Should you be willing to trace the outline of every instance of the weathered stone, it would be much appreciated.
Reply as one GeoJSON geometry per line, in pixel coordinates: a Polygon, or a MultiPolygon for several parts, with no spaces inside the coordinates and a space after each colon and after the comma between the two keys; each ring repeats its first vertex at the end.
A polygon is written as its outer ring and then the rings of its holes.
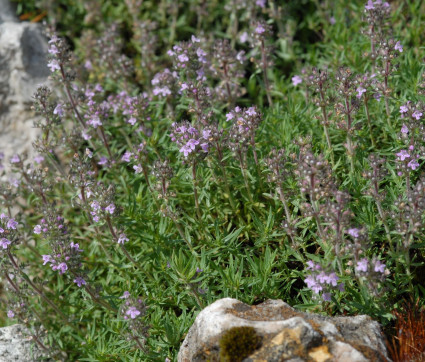
{"type": "Polygon", "coordinates": [[[17,361],[18,362],[30,362],[35,361],[43,356],[42,352],[37,348],[36,344],[31,341],[27,334],[24,326],[19,324],[1,328],[0,329],[0,361],[5,362],[17,361]]]}
{"type": "Polygon", "coordinates": [[[244,326],[253,327],[262,340],[261,347],[242,361],[246,362],[311,361],[323,362],[328,361],[353,361],[357,362],[370,361],[385,361],[389,360],[379,324],[367,316],[343,317],[328,317],[320,315],[299,312],[280,300],[269,300],[259,305],[250,306],[235,299],[225,298],[215,302],[200,312],[188,333],[179,351],[178,362],[219,361],[220,350],[219,343],[224,333],[231,328],[244,326]]]}
{"type": "Polygon", "coordinates": [[[49,74],[46,57],[47,51],[47,43],[41,33],[40,26],[28,22],[18,23],[12,12],[9,2],[5,0],[0,0],[0,121],[0,152],[4,152],[7,160],[12,154],[32,150],[31,145],[38,131],[33,127],[34,114],[30,109],[32,102],[32,97],[39,84],[45,83],[49,74]]]}

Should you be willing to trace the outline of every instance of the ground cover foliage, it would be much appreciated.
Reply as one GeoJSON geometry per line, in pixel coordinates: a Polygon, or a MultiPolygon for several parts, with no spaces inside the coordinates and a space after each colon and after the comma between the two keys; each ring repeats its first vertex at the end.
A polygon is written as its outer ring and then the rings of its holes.
{"type": "Polygon", "coordinates": [[[41,86],[34,96],[34,109],[41,117],[35,156],[17,155],[7,162],[15,171],[1,187],[2,209],[0,231],[3,323],[26,323],[36,344],[58,358],[84,361],[135,360],[175,360],[181,342],[199,310],[221,297],[233,297],[250,304],[278,298],[301,310],[337,315],[368,314],[390,330],[405,304],[424,298],[424,239],[425,179],[423,175],[425,112],[423,66],[423,5],[421,1],[372,2],[310,1],[283,2],[273,1],[105,1],[75,2],[65,1],[45,3],[17,2],[22,18],[40,20],[47,13],[49,41],[49,63],[55,87],[41,86]]]}

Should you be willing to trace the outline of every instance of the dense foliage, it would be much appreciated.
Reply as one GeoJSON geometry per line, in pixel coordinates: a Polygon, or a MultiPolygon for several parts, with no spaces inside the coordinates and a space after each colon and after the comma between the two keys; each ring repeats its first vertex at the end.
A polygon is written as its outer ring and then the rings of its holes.
{"type": "MultiPolygon", "coordinates": [[[[424,71],[422,61],[423,6],[421,0],[385,2],[300,1],[284,2],[267,0],[197,1],[62,1],[48,4],[49,66],[55,87],[40,86],[33,98],[40,131],[32,156],[18,155],[2,162],[13,168],[0,188],[2,200],[0,231],[3,321],[26,323],[36,343],[57,358],[85,361],[175,359],[179,346],[199,310],[218,299],[229,296],[251,304],[278,298],[299,309],[336,315],[368,314],[388,327],[393,323],[394,311],[408,301],[424,297],[425,253],[424,245],[425,207],[424,71]]],[[[18,1],[21,14],[39,19],[44,5],[18,1]]]]}

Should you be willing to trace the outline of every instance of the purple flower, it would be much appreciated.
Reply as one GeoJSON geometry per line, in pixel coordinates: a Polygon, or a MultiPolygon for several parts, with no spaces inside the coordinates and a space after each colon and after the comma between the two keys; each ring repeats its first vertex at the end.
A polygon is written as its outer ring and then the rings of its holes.
{"type": "Polygon", "coordinates": [[[323,293],[322,296],[323,300],[326,301],[331,301],[331,293],[323,293]]]}
{"type": "Polygon", "coordinates": [[[302,80],[301,76],[297,75],[293,77],[292,78],[292,82],[294,86],[296,86],[301,83],[302,83],[303,80],[302,80]]]}
{"type": "Polygon", "coordinates": [[[134,169],[136,174],[141,173],[143,170],[142,166],[140,165],[142,164],[139,164],[136,166],[137,165],[133,166],[133,170],[134,169]]]}
{"type": "Polygon", "coordinates": [[[337,287],[339,291],[344,292],[345,290],[345,288],[344,283],[339,283],[337,287]]]}
{"type": "Polygon", "coordinates": [[[71,248],[76,250],[77,252],[81,252],[84,250],[80,249],[79,250],[79,245],[80,244],[71,242],[70,245],[71,248]]]}
{"type": "Polygon", "coordinates": [[[10,229],[16,229],[16,228],[18,224],[18,222],[17,222],[12,218],[13,219],[9,219],[7,223],[7,228],[10,229]]]}
{"type": "Polygon", "coordinates": [[[98,201],[92,201],[90,205],[92,209],[96,211],[99,210],[100,210],[101,206],[100,208],[100,205],[98,201]]]}
{"type": "Polygon", "coordinates": [[[13,318],[15,315],[13,311],[12,310],[8,310],[7,314],[8,318],[13,318]]]}
{"type": "Polygon", "coordinates": [[[401,114],[406,113],[408,112],[408,108],[407,105],[404,105],[400,106],[400,112],[401,114]]]}
{"type": "Polygon", "coordinates": [[[337,282],[339,279],[340,278],[336,275],[337,274],[333,272],[329,274],[328,273],[327,279],[327,283],[333,286],[337,286],[337,282]]]}
{"type": "Polygon", "coordinates": [[[348,229],[347,233],[351,236],[355,238],[358,238],[359,236],[360,229],[356,228],[351,228],[349,229],[348,229]]]}
{"type": "Polygon", "coordinates": [[[139,314],[140,316],[140,312],[136,307],[132,306],[126,311],[126,315],[128,315],[133,319],[135,319],[139,314]]]}
{"type": "Polygon", "coordinates": [[[198,267],[196,269],[196,273],[200,273],[204,270],[198,267]]]}
{"type": "Polygon", "coordinates": [[[376,100],[379,102],[382,96],[381,93],[377,92],[378,93],[374,93],[373,96],[375,99],[376,100]]]}
{"type": "Polygon", "coordinates": [[[248,41],[249,37],[248,33],[247,32],[243,32],[240,36],[239,39],[241,43],[244,43],[248,41]]]}
{"type": "Polygon", "coordinates": [[[319,282],[319,283],[324,284],[327,280],[328,278],[327,274],[323,271],[322,271],[316,276],[318,277],[316,277],[319,282]]]}
{"type": "Polygon", "coordinates": [[[16,154],[12,156],[10,160],[10,163],[19,163],[21,161],[19,155],[16,154]]]}
{"type": "Polygon", "coordinates": [[[119,235],[118,242],[117,240],[118,244],[123,244],[124,246],[124,243],[129,241],[129,240],[124,233],[122,233],[119,235]]]}
{"type": "Polygon", "coordinates": [[[396,45],[395,45],[394,49],[399,51],[401,53],[403,52],[403,48],[400,42],[401,41],[397,41],[396,45]]]}
{"type": "Polygon", "coordinates": [[[78,287],[81,287],[82,285],[86,285],[86,281],[81,277],[77,277],[74,279],[74,283],[76,283],[78,287]]]}
{"type": "Polygon", "coordinates": [[[134,117],[132,117],[128,119],[127,122],[132,125],[134,126],[137,121],[138,120],[134,117]]]}
{"type": "Polygon", "coordinates": [[[368,268],[368,259],[366,258],[362,258],[361,260],[357,262],[357,264],[356,268],[358,271],[367,272],[368,268]]]}
{"type": "Polygon", "coordinates": [[[365,6],[366,11],[367,10],[371,10],[375,9],[374,5],[372,0],[368,0],[368,2],[365,6]]]}
{"type": "Polygon", "coordinates": [[[49,262],[51,263],[53,259],[52,258],[50,255],[42,255],[43,261],[43,265],[45,265],[49,262]]]}
{"type": "Polygon", "coordinates": [[[416,111],[412,113],[412,117],[416,119],[417,120],[419,120],[423,114],[423,113],[416,110],[416,111]]]}
{"type": "Polygon", "coordinates": [[[93,126],[93,128],[97,128],[97,127],[102,125],[103,124],[100,119],[100,118],[97,114],[93,114],[95,115],[92,115],[87,123],[93,126]]]}
{"type": "Polygon", "coordinates": [[[266,0],[256,0],[255,4],[261,8],[264,8],[266,5],[266,0]]]}
{"type": "Polygon", "coordinates": [[[89,135],[87,130],[83,130],[82,133],[82,135],[83,139],[88,140],[89,140],[93,137],[90,135],[89,135]]]}
{"type": "Polygon", "coordinates": [[[66,263],[64,262],[60,263],[57,267],[57,269],[60,269],[59,274],[61,274],[61,275],[65,273],[68,269],[68,267],[66,263]]]}
{"type": "Polygon", "coordinates": [[[64,105],[60,103],[59,102],[53,111],[53,114],[60,116],[58,117],[63,117],[64,113],[63,106],[64,105]]]}
{"type": "Polygon", "coordinates": [[[263,25],[259,24],[255,29],[255,33],[259,34],[263,34],[266,30],[263,25]]]}
{"type": "Polygon", "coordinates": [[[60,70],[60,66],[58,61],[55,59],[54,59],[50,61],[47,65],[51,72],[54,72],[56,70],[60,70]]]}
{"type": "Polygon", "coordinates": [[[53,54],[58,54],[59,52],[59,51],[55,44],[51,44],[48,49],[48,51],[49,53],[55,55],[53,54]]]}
{"type": "Polygon", "coordinates": [[[226,114],[226,121],[230,121],[231,120],[234,118],[234,114],[231,112],[230,112],[226,114]]]}
{"type": "Polygon", "coordinates": [[[6,238],[5,239],[4,237],[0,239],[0,245],[3,249],[7,249],[10,244],[11,244],[11,241],[6,238]]]}
{"type": "Polygon", "coordinates": [[[187,144],[183,146],[179,149],[179,152],[183,153],[185,158],[186,157],[192,152],[192,150],[187,144]]]}
{"type": "Polygon", "coordinates": [[[308,288],[311,288],[317,284],[317,282],[313,275],[308,275],[304,281],[307,285],[308,288]]]}
{"type": "Polygon", "coordinates": [[[183,63],[189,61],[189,59],[187,55],[185,54],[181,54],[177,57],[178,59],[181,63],[183,63]]]}
{"type": "Polygon", "coordinates": [[[385,269],[386,265],[379,260],[378,259],[375,263],[374,267],[374,271],[377,272],[384,273],[385,271],[385,269]]]}
{"type": "Polygon", "coordinates": [[[130,162],[130,160],[133,154],[132,152],[126,151],[124,155],[122,156],[121,160],[126,162],[130,162]]]}
{"type": "Polygon", "coordinates": [[[356,90],[358,93],[356,97],[357,97],[359,100],[362,96],[366,91],[366,89],[362,87],[358,87],[356,90]]]}
{"type": "Polygon", "coordinates": [[[44,161],[44,157],[42,155],[38,155],[34,157],[34,161],[39,164],[40,164],[44,161]]]}
{"type": "Polygon", "coordinates": [[[115,206],[112,202],[110,205],[105,208],[105,211],[110,212],[108,213],[113,214],[115,210],[116,207],[115,206]]]}
{"type": "Polygon", "coordinates": [[[402,161],[403,161],[407,158],[410,158],[410,154],[405,150],[401,150],[400,152],[395,155],[399,157],[397,158],[402,161]]]}
{"type": "Polygon", "coordinates": [[[128,291],[124,291],[123,295],[119,298],[122,299],[128,299],[126,298],[130,297],[130,293],[128,291]]]}
{"type": "Polygon", "coordinates": [[[318,293],[323,290],[323,287],[321,285],[317,284],[316,284],[311,287],[312,291],[316,294],[320,294],[318,293]]]}
{"type": "Polygon", "coordinates": [[[410,133],[409,132],[409,131],[408,127],[404,124],[403,124],[401,129],[401,133],[406,134],[410,133]]]}
{"type": "Polygon", "coordinates": [[[108,161],[107,157],[103,156],[102,156],[99,161],[98,164],[101,165],[107,165],[108,161]]]}
{"type": "Polygon", "coordinates": [[[41,225],[36,225],[34,228],[33,232],[36,234],[40,234],[42,232],[42,228],[41,225]]]}
{"type": "Polygon", "coordinates": [[[408,168],[409,166],[412,170],[416,170],[419,166],[419,164],[416,159],[412,159],[408,164],[408,168]]]}

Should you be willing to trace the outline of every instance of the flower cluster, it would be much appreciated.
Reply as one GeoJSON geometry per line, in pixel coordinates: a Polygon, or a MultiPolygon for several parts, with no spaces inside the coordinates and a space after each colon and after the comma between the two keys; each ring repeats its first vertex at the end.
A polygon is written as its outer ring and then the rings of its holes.
{"type": "Polygon", "coordinates": [[[180,123],[172,123],[172,132],[170,135],[171,140],[177,144],[179,148],[179,152],[183,154],[186,159],[190,155],[196,155],[200,152],[208,152],[209,148],[209,139],[210,131],[206,130],[199,131],[188,122],[184,121],[180,123]]]}
{"type": "MultiPolygon", "coordinates": [[[[63,251],[60,253],[51,255],[47,254],[42,255],[43,261],[43,266],[50,262],[50,267],[55,271],[59,271],[60,275],[64,274],[70,267],[71,265],[77,267],[77,268],[81,267],[80,257],[80,253],[84,251],[80,248],[78,243],[71,242],[67,245],[62,245],[61,250],[63,251]]],[[[78,282],[75,283],[79,284],[78,282]]]]}
{"type": "Polygon", "coordinates": [[[160,98],[166,98],[171,95],[176,93],[178,75],[176,71],[171,71],[167,68],[162,71],[156,74],[151,81],[152,86],[154,86],[152,93],[160,98]]]}
{"type": "Polygon", "coordinates": [[[412,145],[410,146],[409,146],[408,150],[403,149],[396,153],[397,159],[396,157],[397,163],[397,173],[400,177],[401,176],[408,173],[412,170],[416,170],[419,166],[419,164],[418,159],[421,157],[420,154],[415,154],[414,149],[416,148],[412,145]]]}
{"type": "Polygon", "coordinates": [[[317,295],[321,294],[323,301],[331,301],[332,293],[335,289],[340,291],[344,291],[344,283],[338,283],[339,278],[334,271],[327,272],[323,269],[321,265],[310,260],[306,263],[308,265],[306,269],[310,271],[310,273],[304,281],[311,290],[317,295]]]}
{"type": "Polygon", "coordinates": [[[16,243],[16,233],[18,222],[13,218],[8,217],[4,213],[0,213],[0,250],[4,251],[10,249],[12,244],[16,243]]]}
{"type": "Polygon", "coordinates": [[[70,55],[69,48],[64,39],[60,38],[56,35],[52,35],[52,36],[48,43],[49,44],[48,51],[50,55],[50,59],[47,65],[51,72],[56,72],[54,71],[63,69],[63,65],[70,60],[70,55]]]}
{"type": "Polygon", "coordinates": [[[226,114],[226,121],[232,121],[232,126],[229,131],[228,138],[228,144],[231,150],[235,151],[238,150],[246,150],[249,145],[254,145],[254,140],[256,131],[262,119],[262,116],[256,107],[242,108],[238,106],[226,114]]]}
{"type": "Polygon", "coordinates": [[[140,339],[144,340],[146,338],[147,334],[148,327],[144,324],[143,317],[145,316],[147,308],[148,308],[141,298],[135,298],[126,290],[120,298],[123,299],[123,303],[121,305],[119,311],[119,315],[129,324],[127,324],[130,331],[128,335],[128,339],[136,340],[139,346],[141,342],[140,339]]]}

